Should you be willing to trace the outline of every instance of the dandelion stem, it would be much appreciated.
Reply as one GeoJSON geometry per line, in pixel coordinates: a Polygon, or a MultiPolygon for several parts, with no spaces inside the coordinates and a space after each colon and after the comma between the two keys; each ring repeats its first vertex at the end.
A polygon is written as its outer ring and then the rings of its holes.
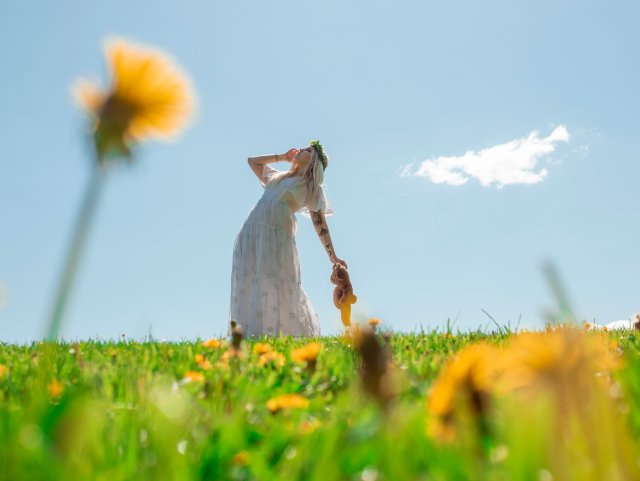
{"type": "Polygon", "coordinates": [[[50,315],[47,331],[47,340],[52,341],[57,339],[65,312],[66,306],[74,280],[77,269],[95,211],[105,177],[104,173],[98,166],[94,166],[89,181],[81,206],[67,254],[63,272],[58,284],[58,289],[53,308],[50,315]]]}

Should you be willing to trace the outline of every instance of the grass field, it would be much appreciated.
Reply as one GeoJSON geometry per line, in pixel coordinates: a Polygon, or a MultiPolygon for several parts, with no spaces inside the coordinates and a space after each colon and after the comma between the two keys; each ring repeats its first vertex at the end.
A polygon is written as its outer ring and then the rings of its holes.
{"type": "Polygon", "coordinates": [[[240,480],[396,480],[505,479],[530,480],[573,479],[639,479],[640,389],[640,336],[633,332],[597,334],[571,328],[527,335],[467,333],[377,334],[369,332],[351,338],[329,337],[316,340],[320,345],[285,337],[241,343],[237,351],[228,341],[39,343],[0,346],[0,478],[4,480],[165,480],[235,479],[240,480]]]}

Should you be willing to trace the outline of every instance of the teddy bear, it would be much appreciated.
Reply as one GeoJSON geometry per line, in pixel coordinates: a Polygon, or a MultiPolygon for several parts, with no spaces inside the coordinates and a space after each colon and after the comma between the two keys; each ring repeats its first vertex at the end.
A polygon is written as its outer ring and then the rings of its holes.
{"type": "Polygon", "coordinates": [[[344,326],[346,327],[350,326],[351,305],[357,301],[357,298],[354,294],[347,269],[343,265],[335,263],[332,272],[330,279],[332,283],[336,285],[333,295],[334,305],[341,311],[341,320],[344,326]]]}

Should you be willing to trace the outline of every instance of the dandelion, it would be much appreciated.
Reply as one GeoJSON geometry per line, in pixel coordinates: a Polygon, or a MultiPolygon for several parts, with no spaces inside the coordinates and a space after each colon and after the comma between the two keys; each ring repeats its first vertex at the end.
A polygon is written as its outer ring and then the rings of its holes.
{"type": "Polygon", "coordinates": [[[209,349],[214,349],[218,348],[222,346],[222,342],[216,339],[212,338],[202,342],[202,346],[209,349]]]}
{"type": "Polygon", "coordinates": [[[258,362],[258,366],[262,367],[268,364],[273,365],[277,367],[282,367],[285,363],[285,356],[279,352],[273,351],[268,351],[260,356],[258,362]]]}
{"type": "Polygon", "coordinates": [[[82,80],[75,84],[72,92],[79,105],[88,111],[94,120],[95,139],[98,156],[103,162],[109,155],[122,156],[129,156],[132,143],[149,139],[170,140],[187,124],[194,111],[194,101],[189,80],[166,54],[150,48],[137,45],[123,39],[115,38],[107,41],[105,50],[112,84],[108,90],[101,90],[98,86],[82,80]]]}
{"type": "Polygon", "coordinates": [[[195,356],[195,360],[199,367],[205,370],[208,370],[212,368],[210,361],[205,358],[204,355],[200,354],[196,354],[195,356]]]}
{"type": "Polygon", "coordinates": [[[244,352],[232,348],[223,352],[223,353],[219,360],[217,361],[216,366],[223,368],[229,368],[229,362],[233,359],[243,359],[245,356],[244,352]]]}
{"type": "Polygon", "coordinates": [[[315,371],[317,360],[317,358],[323,347],[321,343],[313,342],[301,347],[293,350],[291,354],[291,359],[295,362],[301,364],[306,364],[308,370],[311,374],[315,371]]]}
{"type": "Polygon", "coordinates": [[[8,376],[9,372],[9,368],[6,365],[0,364],[0,379],[5,377],[8,376]]]}
{"type": "Polygon", "coordinates": [[[564,410],[582,403],[598,373],[607,376],[618,366],[618,359],[608,337],[604,334],[596,332],[585,333],[576,328],[566,327],[544,333],[531,333],[518,335],[511,342],[505,354],[504,363],[505,369],[501,379],[501,388],[508,391],[515,391],[526,397],[530,397],[542,392],[552,394],[558,402],[558,406],[564,410]]]}
{"type": "Polygon", "coordinates": [[[253,347],[253,353],[256,354],[260,355],[265,354],[271,351],[272,349],[270,345],[266,343],[256,343],[253,347]]]}
{"type": "Polygon", "coordinates": [[[199,364],[199,367],[204,370],[209,370],[213,367],[210,361],[205,359],[202,363],[199,364]]]}
{"type": "Polygon", "coordinates": [[[597,479],[639,479],[635,447],[626,427],[626,422],[605,384],[621,361],[607,334],[600,331],[585,332],[577,327],[562,327],[549,332],[518,335],[509,342],[503,358],[503,369],[498,386],[511,400],[512,416],[516,417],[525,412],[529,415],[517,421],[513,440],[520,444],[513,446],[514,457],[530,451],[529,433],[538,433],[538,445],[551,447],[553,454],[549,460],[549,469],[555,479],[583,479],[571,473],[571,466],[589,466],[589,472],[600,473],[597,479]]]}
{"type": "Polygon", "coordinates": [[[309,403],[309,400],[300,395],[294,394],[285,394],[268,400],[266,405],[269,410],[273,413],[286,409],[300,409],[308,407],[309,403]]]}
{"type": "Polygon", "coordinates": [[[193,371],[188,371],[183,375],[183,380],[188,383],[189,382],[204,382],[205,379],[203,374],[199,372],[193,371]]]}
{"type": "Polygon", "coordinates": [[[381,322],[379,318],[370,318],[367,320],[367,324],[373,328],[377,327],[380,323],[381,322]]]}
{"type": "Polygon", "coordinates": [[[497,372],[495,365],[498,357],[495,348],[485,343],[476,343],[465,348],[450,360],[434,383],[430,391],[427,403],[429,418],[428,432],[433,438],[442,441],[451,441],[455,436],[457,429],[457,424],[469,413],[476,422],[482,433],[485,429],[484,422],[488,411],[489,403],[489,394],[493,386],[497,372]]]}
{"type": "Polygon", "coordinates": [[[92,119],[92,129],[95,148],[95,160],[87,189],[81,205],[72,239],[69,247],[49,320],[47,339],[52,340],[57,338],[71,288],[108,168],[123,158],[131,162],[131,148],[134,143],[149,139],[170,140],[184,128],[192,116],[195,102],[188,79],[166,55],[155,50],[137,45],[119,38],[107,41],[105,50],[112,84],[105,91],[83,79],[72,87],[72,93],[77,103],[89,113],[92,119]]]}
{"type": "Polygon", "coordinates": [[[313,342],[299,348],[293,350],[291,356],[293,361],[297,363],[302,363],[316,360],[323,346],[321,343],[313,342]]]}
{"type": "Polygon", "coordinates": [[[57,380],[51,380],[47,387],[49,395],[53,398],[57,398],[58,397],[62,394],[63,390],[63,386],[61,382],[57,380]]]}

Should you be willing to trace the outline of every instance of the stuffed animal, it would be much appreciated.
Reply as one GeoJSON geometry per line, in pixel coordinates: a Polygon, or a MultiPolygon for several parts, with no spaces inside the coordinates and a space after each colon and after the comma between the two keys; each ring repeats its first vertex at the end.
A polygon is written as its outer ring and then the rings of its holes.
{"type": "Polygon", "coordinates": [[[348,272],[346,268],[340,264],[334,264],[330,279],[332,283],[336,285],[333,296],[334,304],[341,312],[341,320],[344,326],[346,327],[350,326],[351,305],[357,301],[357,297],[353,294],[353,290],[348,272]]]}

